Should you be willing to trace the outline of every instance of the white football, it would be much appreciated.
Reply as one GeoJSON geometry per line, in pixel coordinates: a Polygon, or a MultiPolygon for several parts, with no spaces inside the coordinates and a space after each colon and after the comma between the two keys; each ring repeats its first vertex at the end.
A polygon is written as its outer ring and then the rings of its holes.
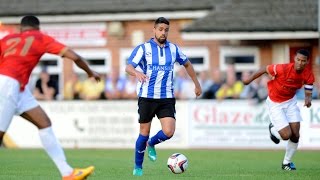
{"type": "Polygon", "coordinates": [[[188,160],[186,156],[180,153],[174,153],[168,158],[167,165],[170,171],[175,174],[179,174],[185,172],[188,166],[188,160]]]}

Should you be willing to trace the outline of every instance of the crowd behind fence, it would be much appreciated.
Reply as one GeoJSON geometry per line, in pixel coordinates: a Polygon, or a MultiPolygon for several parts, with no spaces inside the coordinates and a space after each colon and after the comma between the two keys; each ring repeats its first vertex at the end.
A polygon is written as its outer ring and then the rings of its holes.
{"type": "MultiPolygon", "coordinates": [[[[60,93],[57,80],[50,78],[50,74],[43,69],[32,89],[34,96],[39,100],[93,100],[128,100],[137,98],[136,88],[137,80],[132,76],[127,75],[123,76],[120,75],[119,70],[114,69],[108,74],[102,74],[102,82],[97,83],[92,79],[85,78],[75,73],[68,77],[60,93]]],[[[199,99],[215,99],[220,101],[224,99],[249,99],[256,103],[259,103],[266,99],[268,95],[267,88],[267,82],[269,81],[269,77],[265,75],[259,78],[247,86],[242,83],[242,79],[254,72],[248,71],[237,72],[231,64],[224,72],[217,68],[210,70],[198,72],[198,78],[202,88],[203,92],[199,99]]],[[[179,100],[186,100],[196,98],[194,94],[194,85],[184,69],[181,68],[176,71],[174,81],[175,97],[179,100]]],[[[313,90],[313,99],[319,99],[319,83],[315,82],[313,90]]],[[[298,99],[304,99],[304,90],[303,87],[295,93],[298,99]]]]}

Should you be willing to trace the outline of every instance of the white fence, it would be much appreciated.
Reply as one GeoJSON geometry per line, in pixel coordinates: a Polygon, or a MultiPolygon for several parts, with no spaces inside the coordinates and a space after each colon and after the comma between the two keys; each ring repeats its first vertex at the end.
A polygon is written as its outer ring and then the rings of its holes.
{"type": "MultiPolygon", "coordinates": [[[[282,142],[278,145],[273,144],[269,138],[268,127],[269,121],[267,112],[265,108],[264,103],[256,105],[244,100],[228,100],[220,102],[211,100],[193,100],[191,101],[177,101],[176,108],[177,125],[174,137],[168,141],[159,145],[160,148],[214,148],[257,149],[271,149],[284,148],[287,142],[282,142]]],[[[133,148],[139,131],[137,108],[137,101],[106,101],[63,101],[41,102],[41,106],[45,109],[52,121],[53,128],[63,147],[68,148],[133,148]]],[[[314,101],[311,109],[303,107],[303,102],[299,102],[302,114],[304,120],[301,125],[301,137],[299,147],[301,149],[320,149],[320,101],[314,101]]],[[[28,122],[19,117],[15,117],[8,131],[8,135],[18,147],[25,148],[36,148],[41,147],[37,129],[28,122]]],[[[152,126],[151,135],[155,134],[161,127],[157,118],[154,118],[152,126]]]]}

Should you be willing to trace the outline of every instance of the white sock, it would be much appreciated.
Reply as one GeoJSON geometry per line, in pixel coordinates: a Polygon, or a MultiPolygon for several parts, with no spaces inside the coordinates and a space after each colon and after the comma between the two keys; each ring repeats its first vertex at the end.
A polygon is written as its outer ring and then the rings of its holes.
{"type": "Polygon", "coordinates": [[[73,170],[73,168],[66,162],[66,158],[63,150],[60,144],[55,136],[51,127],[47,127],[49,128],[40,129],[39,132],[40,139],[45,150],[49,156],[53,161],[57,167],[60,172],[61,176],[66,176],[71,174],[73,170]]]}
{"type": "Polygon", "coordinates": [[[283,164],[287,164],[290,163],[293,156],[297,150],[298,144],[299,143],[295,143],[290,140],[288,140],[288,144],[287,144],[285,156],[283,162],[283,164]]]}
{"type": "Polygon", "coordinates": [[[276,127],[272,127],[271,129],[271,133],[280,140],[283,140],[281,136],[277,130],[274,128],[276,127]]]}

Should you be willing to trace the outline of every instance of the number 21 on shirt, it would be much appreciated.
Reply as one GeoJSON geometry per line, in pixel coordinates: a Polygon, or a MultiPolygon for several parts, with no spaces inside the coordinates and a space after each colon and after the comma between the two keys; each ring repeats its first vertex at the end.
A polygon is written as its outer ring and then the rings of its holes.
{"type": "Polygon", "coordinates": [[[25,56],[28,52],[35,38],[33,37],[35,36],[29,36],[25,38],[24,42],[23,42],[21,37],[17,37],[9,39],[6,41],[6,45],[8,46],[7,50],[4,53],[4,57],[14,54],[19,53],[20,56],[25,56]],[[24,43],[22,48],[20,52],[17,52],[17,47],[19,44],[20,43],[24,43]]]}

